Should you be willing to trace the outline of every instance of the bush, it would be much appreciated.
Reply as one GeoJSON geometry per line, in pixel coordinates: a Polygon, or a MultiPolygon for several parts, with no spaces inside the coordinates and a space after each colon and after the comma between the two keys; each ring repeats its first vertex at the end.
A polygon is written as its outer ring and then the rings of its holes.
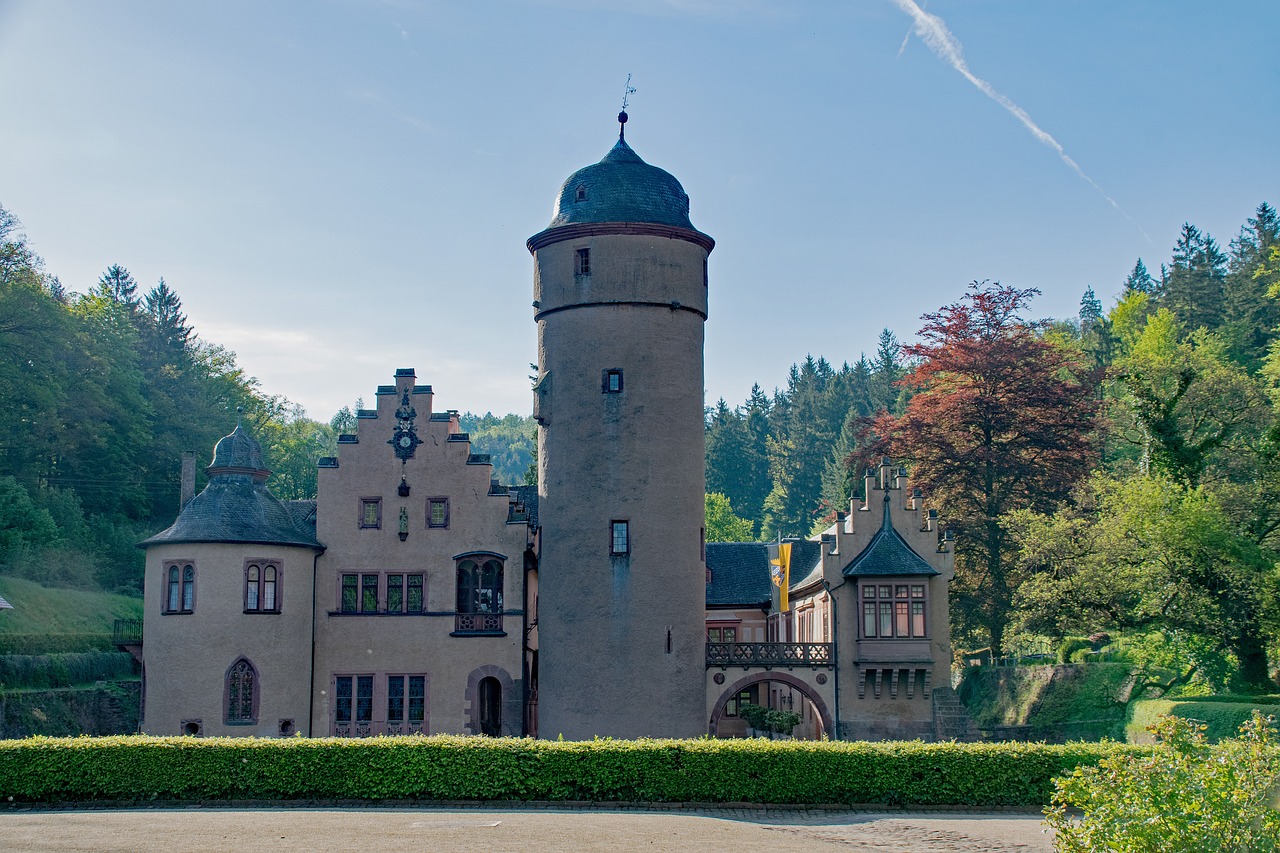
{"type": "Polygon", "coordinates": [[[566,742],[445,736],[359,739],[120,737],[0,741],[0,797],[22,801],[295,799],[566,800],[605,802],[721,802],[1000,806],[1045,805],[1055,776],[1106,757],[1141,754],[1142,749],[1116,744],[1029,745],[900,742],[862,743],[749,740],[663,740],[566,742]]]}
{"type": "Polygon", "coordinates": [[[1073,662],[1073,655],[1080,650],[1092,650],[1092,643],[1088,638],[1078,637],[1066,638],[1059,647],[1058,652],[1058,662],[1063,664],[1073,662]]]}
{"type": "Polygon", "coordinates": [[[0,687],[11,689],[57,688],[94,683],[101,680],[131,679],[134,675],[134,661],[131,655],[121,652],[91,652],[44,655],[0,655],[0,687]]]}
{"type": "Polygon", "coordinates": [[[35,655],[98,651],[111,651],[115,648],[112,643],[113,635],[109,633],[18,634],[0,633],[0,655],[35,655]]]}
{"type": "Polygon", "coordinates": [[[1045,811],[1049,825],[1056,830],[1055,849],[1059,853],[1218,853],[1273,853],[1280,850],[1280,814],[1274,802],[1280,778],[1280,747],[1277,743],[1273,719],[1256,712],[1240,731],[1240,737],[1209,746],[1202,727],[1176,717],[1165,718],[1151,728],[1159,745],[1147,755],[1118,755],[1103,760],[1098,766],[1077,768],[1071,776],[1057,781],[1051,806],[1045,811]],[[1073,817],[1072,808],[1084,813],[1073,817]]]}
{"type": "Polygon", "coordinates": [[[1248,700],[1248,697],[1224,697],[1198,697],[1182,700],[1146,700],[1133,702],[1130,706],[1130,719],[1127,729],[1128,741],[1138,743],[1150,742],[1152,728],[1163,716],[1174,716],[1204,724],[1204,737],[1213,742],[1234,736],[1243,724],[1251,718],[1255,710],[1274,715],[1280,714],[1280,705],[1248,700]]]}

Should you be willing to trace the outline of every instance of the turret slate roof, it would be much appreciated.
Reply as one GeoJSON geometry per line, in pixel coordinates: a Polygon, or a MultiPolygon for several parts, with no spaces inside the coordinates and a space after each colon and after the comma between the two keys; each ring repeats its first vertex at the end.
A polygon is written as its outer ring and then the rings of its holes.
{"type": "Polygon", "coordinates": [[[173,525],[140,543],[141,547],[163,544],[201,543],[245,543],[301,546],[324,550],[315,537],[314,502],[293,502],[299,506],[287,506],[272,495],[266,486],[268,472],[265,467],[260,444],[237,425],[236,429],[217,443],[212,464],[208,467],[209,479],[207,486],[181,509],[173,525]]]}
{"type": "Polygon", "coordinates": [[[575,171],[564,183],[558,196],[548,230],[572,224],[618,222],[652,223],[694,230],[689,217],[689,199],[679,181],[669,173],[642,160],[623,139],[619,140],[600,162],[575,171]]]}

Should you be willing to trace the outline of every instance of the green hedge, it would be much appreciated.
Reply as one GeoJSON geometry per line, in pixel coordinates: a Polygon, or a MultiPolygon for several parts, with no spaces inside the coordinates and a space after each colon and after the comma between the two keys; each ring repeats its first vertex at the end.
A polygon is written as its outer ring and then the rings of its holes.
{"type": "MultiPolygon", "coordinates": [[[[1130,704],[1130,721],[1127,727],[1128,740],[1133,743],[1152,743],[1152,735],[1145,729],[1163,716],[1175,716],[1201,722],[1208,726],[1205,736],[1211,742],[1237,736],[1240,726],[1251,717],[1253,709],[1258,709],[1265,715],[1273,715],[1280,719],[1280,704],[1267,704],[1256,701],[1247,701],[1245,697],[1225,697],[1203,697],[1169,700],[1145,700],[1135,701],[1130,704]]],[[[1274,697],[1257,697],[1261,699],[1269,699],[1274,697]]]]}
{"type": "Polygon", "coordinates": [[[0,654],[30,655],[114,650],[113,635],[109,633],[64,633],[50,634],[8,633],[0,632],[0,654]]]}
{"type": "Polygon", "coordinates": [[[1039,806],[1048,802],[1057,775],[1110,756],[1141,751],[1121,744],[927,744],[919,742],[846,743],[750,740],[663,740],[567,742],[446,736],[346,739],[163,738],[130,736],[122,737],[0,741],[0,798],[19,801],[292,799],[549,800],[609,802],[713,802],[997,806],[1039,806]]]}
{"type": "Polygon", "coordinates": [[[134,659],[128,653],[95,651],[90,652],[42,655],[22,655],[10,654],[0,655],[0,691],[15,688],[28,689],[55,688],[89,684],[104,680],[120,680],[134,677],[134,659]]]}

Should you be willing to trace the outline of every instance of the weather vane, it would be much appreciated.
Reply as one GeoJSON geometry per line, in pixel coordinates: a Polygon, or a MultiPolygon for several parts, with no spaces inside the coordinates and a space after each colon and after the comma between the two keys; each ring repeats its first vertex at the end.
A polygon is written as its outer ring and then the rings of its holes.
{"type": "Polygon", "coordinates": [[[629,72],[624,89],[624,96],[622,102],[622,108],[618,116],[618,120],[620,124],[620,129],[619,138],[624,139],[625,124],[628,118],[626,111],[629,104],[629,95],[634,93],[638,90],[630,85],[632,76],[629,72]]]}

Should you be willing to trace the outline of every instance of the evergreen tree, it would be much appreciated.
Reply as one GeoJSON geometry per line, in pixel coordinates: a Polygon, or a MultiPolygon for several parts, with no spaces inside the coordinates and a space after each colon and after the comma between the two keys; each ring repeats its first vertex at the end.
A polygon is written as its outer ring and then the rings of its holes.
{"type": "Polygon", "coordinates": [[[901,391],[898,385],[906,371],[901,359],[902,346],[890,329],[884,328],[879,335],[875,359],[872,366],[870,382],[872,413],[883,410],[896,414],[901,411],[901,391]]]}
{"type": "Polygon", "coordinates": [[[1189,223],[1185,223],[1175,246],[1171,266],[1163,283],[1160,305],[1173,311],[1181,325],[1189,332],[1202,327],[1213,331],[1222,325],[1224,313],[1226,258],[1212,238],[1189,223]]]}
{"type": "Polygon", "coordinates": [[[1155,282],[1140,257],[1131,272],[1124,282],[1122,298],[1127,297],[1133,293],[1154,294],[1157,290],[1155,282]]]}
{"type": "Polygon", "coordinates": [[[1273,250],[1280,245],[1280,218],[1274,208],[1264,201],[1230,245],[1225,282],[1225,310],[1227,319],[1223,332],[1232,360],[1254,373],[1258,370],[1280,326],[1280,301],[1267,295],[1277,278],[1268,274],[1268,260],[1273,250]]]}
{"type": "Polygon", "coordinates": [[[112,264],[99,279],[99,293],[119,303],[133,307],[138,305],[136,282],[128,270],[118,264],[112,264]]]}
{"type": "Polygon", "coordinates": [[[1080,331],[1082,338],[1091,332],[1095,326],[1101,323],[1103,316],[1102,302],[1097,298],[1091,286],[1088,286],[1081,299],[1079,315],[1080,331]]]}

